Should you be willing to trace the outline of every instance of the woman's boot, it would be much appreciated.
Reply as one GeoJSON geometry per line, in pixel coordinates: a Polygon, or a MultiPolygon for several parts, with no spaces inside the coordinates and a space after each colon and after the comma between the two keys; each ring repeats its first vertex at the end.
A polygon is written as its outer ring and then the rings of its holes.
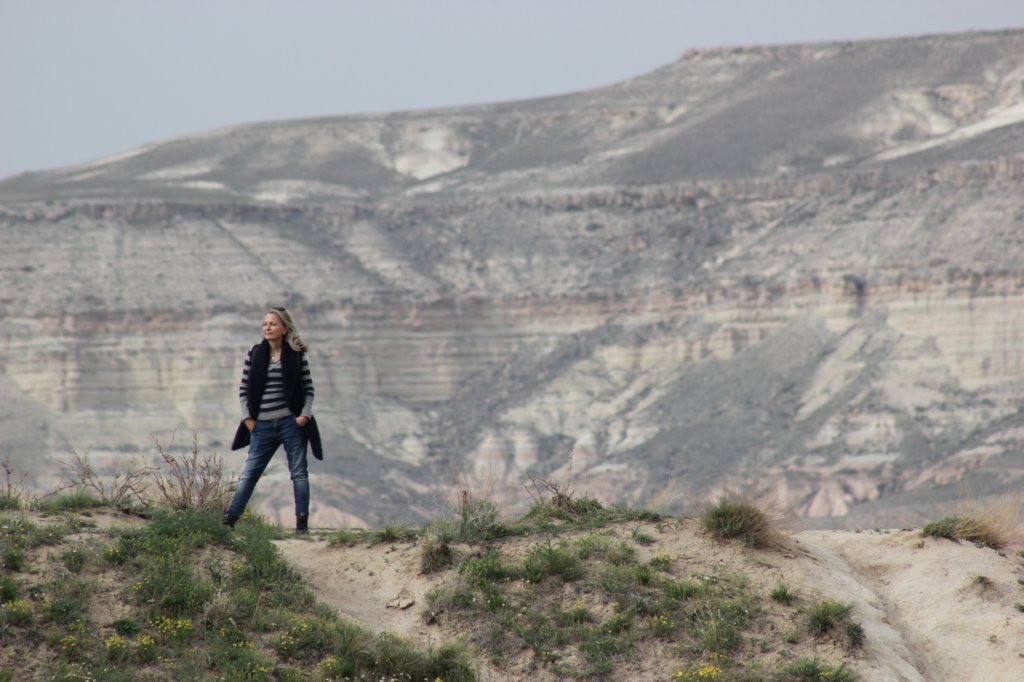
{"type": "Polygon", "coordinates": [[[301,534],[308,534],[308,515],[297,515],[296,520],[296,533],[301,534]]]}

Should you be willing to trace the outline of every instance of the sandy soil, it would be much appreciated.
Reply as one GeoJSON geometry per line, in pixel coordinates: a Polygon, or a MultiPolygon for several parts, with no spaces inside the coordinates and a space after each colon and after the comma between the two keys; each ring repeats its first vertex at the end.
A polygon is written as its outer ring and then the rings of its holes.
{"type": "MultiPolygon", "coordinates": [[[[1024,614],[1015,607],[1024,601],[1024,563],[1016,548],[1000,552],[967,543],[923,538],[917,530],[847,531],[803,531],[787,537],[781,549],[752,550],[736,545],[721,545],[701,535],[695,524],[683,521],[655,532],[656,544],[638,549],[641,560],[660,551],[674,556],[673,572],[685,577],[709,569],[745,574],[753,585],[767,590],[783,581],[807,600],[829,598],[854,604],[853,617],[863,626],[866,637],[863,649],[853,655],[836,650],[827,653],[831,661],[844,660],[868,681],[992,682],[1024,680],[1024,614]]],[[[393,631],[421,643],[437,643],[460,633],[424,623],[425,594],[434,586],[454,577],[451,571],[421,576],[418,548],[409,544],[330,547],[324,539],[281,540],[277,545],[314,588],[320,599],[346,616],[376,631],[393,631]]],[[[634,680],[666,680],[665,670],[652,659],[638,661],[629,673],[634,680]]],[[[483,679],[545,679],[542,673],[489,669],[484,662],[483,679]]],[[[618,534],[629,537],[624,527],[618,534]]]]}

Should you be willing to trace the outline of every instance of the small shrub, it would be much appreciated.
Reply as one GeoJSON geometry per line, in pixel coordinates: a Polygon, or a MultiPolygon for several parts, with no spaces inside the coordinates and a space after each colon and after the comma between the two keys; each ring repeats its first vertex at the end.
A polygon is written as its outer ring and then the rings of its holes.
{"type": "Polygon", "coordinates": [[[466,500],[461,508],[458,529],[458,536],[461,541],[469,543],[492,539],[505,534],[504,529],[499,522],[499,513],[494,504],[486,500],[466,500]]]}
{"type": "Polygon", "coordinates": [[[14,600],[18,594],[18,585],[16,580],[11,576],[4,576],[0,577],[0,604],[14,600]]]}
{"type": "Polygon", "coordinates": [[[661,552],[651,558],[648,565],[653,569],[659,571],[667,571],[671,566],[673,562],[672,556],[666,552],[661,552]]]}
{"type": "Polygon", "coordinates": [[[797,596],[797,592],[793,590],[787,585],[783,583],[780,583],[773,588],[769,594],[770,598],[774,601],[787,605],[791,605],[797,596]]]}
{"type": "Polygon", "coordinates": [[[194,627],[190,618],[171,618],[164,615],[151,620],[150,625],[157,641],[166,644],[175,645],[188,643],[193,638],[194,627]]]}
{"type": "Polygon", "coordinates": [[[72,573],[80,573],[84,567],[87,559],[87,555],[85,550],[79,547],[75,547],[67,550],[62,553],[60,558],[65,568],[72,573]]]}
{"type": "Polygon", "coordinates": [[[714,537],[721,540],[730,539],[740,539],[750,547],[765,547],[777,542],[777,532],[773,527],[772,521],[766,513],[749,503],[722,498],[716,504],[705,509],[701,516],[701,523],[705,530],[714,537]]]}
{"type": "Polygon", "coordinates": [[[449,608],[468,608],[474,604],[474,593],[469,587],[446,587],[440,586],[432,589],[426,594],[427,609],[424,614],[424,620],[429,624],[436,623],[440,614],[449,608]]]}
{"type": "Polygon", "coordinates": [[[64,465],[65,476],[76,490],[84,492],[99,502],[96,506],[108,506],[119,511],[132,512],[145,509],[148,505],[146,494],[149,479],[153,470],[143,465],[124,468],[118,467],[119,472],[109,479],[98,474],[89,462],[87,455],[81,455],[72,451],[71,462],[64,465]]]}
{"type": "Polygon", "coordinates": [[[405,541],[412,541],[416,539],[418,535],[418,531],[404,524],[386,524],[382,530],[369,533],[371,541],[376,544],[385,543],[391,543],[405,541]]]}
{"type": "Polygon", "coordinates": [[[47,590],[47,598],[44,603],[43,612],[48,621],[59,624],[68,624],[78,621],[84,621],[89,598],[94,589],[94,583],[80,578],[70,578],[49,584],[47,590]]]}
{"type": "Polygon", "coordinates": [[[630,648],[629,642],[618,637],[604,635],[599,631],[589,631],[587,637],[580,641],[578,647],[585,660],[592,665],[608,664],[615,658],[625,654],[630,648]]]}
{"type": "Polygon", "coordinates": [[[79,652],[82,642],[75,634],[68,634],[59,640],[58,645],[61,652],[64,655],[69,659],[75,659],[79,652]]]}
{"type": "Polygon", "coordinates": [[[198,614],[214,594],[214,586],[198,574],[191,557],[187,553],[178,551],[155,556],[148,559],[140,580],[135,583],[133,591],[138,604],[155,610],[158,615],[176,617],[198,614]]]}
{"type": "Polygon", "coordinates": [[[683,680],[687,681],[694,680],[718,680],[724,670],[713,663],[705,662],[696,667],[685,670],[679,670],[670,678],[674,680],[683,680]]]}
{"type": "Polygon", "coordinates": [[[655,577],[651,567],[647,565],[639,565],[634,567],[634,579],[636,584],[644,586],[651,585],[655,577]]]}
{"type": "Polygon", "coordinates": [[[847,621],[844,627],[844,631],[847,637],[848,642],[852,648],[860,648],[863,644],[865,640],[865,633],[863,627],[859,623],[851,621],[847,621]]]}
{"type": "Polygon", "coordinates": [[[23,599],[13,599],[0,604],[0,632],[5,624],[18,627],[24,627],[32,623],[32,607],[31,603],[23,599]]]}
{"type": "Polygon", "coordinates": [[[0,463],[0,510],[17,510],[21,508],[24,495],[24,485],[27,475],[16,476],[9,454],[0,463]]]}
{"type": "Polygon", "coordinates": [[[650,622],[652,634],[657,637],[666,638],[674,636],[679,628],[679,624],[673,617],[663,614],[651,616],[650,622]]]}
{"type": "Polygon", "coordinates": [[[923,536],[950,539],[957,539],[960,526],[960,519],[953,517],[947,517],[943,519],[925,524],[922,530],[923,536]]]}
{"type": "Polygon", "coordinates": [[[517,568],[507,564],[496,550],[491,550],[480,557],[469,559],[460,566],[460,572],[464,574],[471,585],[480,586],[485,586],[489,584],[504,582],[521,577],[522,573],[517,568]]]}
{"type": "Polygon", "coordinates": [[[655,541],[654,537],[648,533],[644,532],[639,528],[634,528],[630,530],[632,539],[637,543],[644,546],[648,546],[654,543],[655,541]]]}
{"type": "Polygon", "coordinates": [[[632,617],[628,614],[623,613],[614,615],[607,620],[603,626],[603,630],[609,634],[614,635],[620,635],[629,630],[632,625],[632,617]]]}
{"type": "Polygon", "coordinates": [[[114,634],[107,638],[104,643],[106,657],[108,661],[117,662],[124,661],[128,654],[128,643],[126,639],[118,634],[114,634]]]}
{"type": "Polygon", "coordinates": [[[685,601],[691,599],[704,593],[705,589],[702,584],[692,581],[686,581],[680,582],[676,581],[672,581],[665,584],[663,588],[664,593],[671,599],[677,601],[685,601]]]}
{"type": "Polygon", "coordinates": [[[534,490],[530,491],[533,503],[526,517],[539,522],[558,520],[576,525],[593,524],[608,520],[611,515],[598,500],[587,495],[577,497],[567,484],[562,485],[546,479],[534,478],[532,482],[534,490]]]}
{"type": "Polygon", "coordinates": [[[433,573],[448,567],[454,563],[454,554],[450,545],[439,536],[425,533],[420,542],[420,571],[424,574],[433,573]]]}
{"type": "Polygon", "coordinates": [[[326,651],[332,648],[334,643],[338,640],[338,629],[336,624],[324,620],[318,617],[301,617],[292,617],[288,631],[279,636],[274,647],[279,656],[285,659],[300,659],[309,661],[321,659],[326,651]]]}
{"type": "Polygon", "coordinates": [[[160,464],[151,471],[150,477],[163,503],[174,510],[207,510],[218,512],[225,507],[230,498],[234,482],[223,475],[223,460],[216,456],[200,456],[197,433],[193,432],[191,448],[187,453],[177,454],[173,452],[173,438],[165,449],[154,436],[154,443],[160,456],[160,464]]]}
{"type": "Polygon", "coordinates": [[[824,635],[833,632],[848,620],[853,608],[853,604],[842,604],[833,600],[825,600],[819,602],[807,611],[807,623],[810,631],[815,635],[824,635]]]}
{"type": "Polygon", "coordinates": [[[571,610],[556,609],[554,612],[554,619],[559,626],[564,627],[579,625],[592,622],[595,620],[593,615],[582,601],[576,603],[571,610]]]}
{"type": "Polygon", "coordinates": [[[817,658],[810,659],[802,658],[784,667],[784,671],[790,679],[798,681],[803,680],[813,681],[826,680],[830,682],[856,682],[857,675],[843,664],[837,667],[833,667],[824,663],[817,658]]]}
{"type": "Polygon", "coordinates": [[[350,529],[338,529],[328,540],[328,546],[353,546],[363,537],[363,532],[350,529]]]}
{"type": "Polygon", "coordinates": [[[60,512],[64,511],[79,512],[97,508],[105,506],[105,502],[94,494],[87,490],[80,488],[41,500],[37,505],[40,510],[46,512],[60,512]]]}
{"type": "Polygon", "coordinates": [[[392,633],[381,633],[372,640],[370,651],[371,660],[366,667],[374,672],[375,678],[384,679],[434,680],[439,679],[454,682],[470,682],[475,679],[475,674],[468,661],[469,655],[464,646],[457,644],[447,644],[436,650],[431,650],[425,653],[414,648],[405,640],[398,637],[392,633]]]}
{"type": "Polygon", "coordinates": [[[210,666],[228,680],[264,680],[268,682],[272,679],[273,664],[254,648],[254,644],[239,631],[221,630],[214,639],[210,648],[210,666]]]}
{"type": "Polygon", "coordinates": [[[560,576],[564,582],[569,582],[575,580],[581,576],[583,571],[581,563],[566,543],[562,542],[555,546],[549,543],[545,545],[538,545],[529,551],[524,562],[524,570],[526,581],[537,583],[549,576],[560,576]]]}
{"type": "Polygon", "coordinates": [[[738,619],[734,613],[711,608],[707,608],[697,615],[695,623],[690,629],[695,639],[695,648],[700,652],[706,654],[727,654],[735,650],[739,644],[739,638],[738,627],[742,619],[738,619]]]}
{"type": "Polygon", "coordinates": [[[111,624],[115,632],[123,637],[132,638],[141,631],[141,626],[134,620],[127,618],[117,619],[111,624]]]}
{"type": "Polygon", "coordinates": [[[150,663],[156,659],[158,650],[156,641],[151,635],[142,635],[139,639],[134,648],[133,655],[136,661],[143,664],[150,663]]]}
{"type": "Polygon", "coordinates": [[[1021,500],[1019,496],[1012,496],[980,506],[967,490],[967,500],[962,504],[960,513],[926,524],[921,531],[924,536],[967,541],[995,549],[1001,549],[1016,542],[1019,538],[1021,525],[1021,500]]]}
{"type": "Polygon", "coordinates": [[[25,554],[22,548],[15,544],[13,544],[4,550],[2,558],[2,565],[5,570],[16,572],[21,571],[24,566],[25,558],[25,554]]]}
{"type": "Polygon", "coordinates": [[[602,557],[611,564],[620,565],[634,562],[636,553],[634,548],[626,542],[608,534],[590,534],[576,540],[573,544],[573,551],[579,559],[586,560],[597,557],[602,557]]]}

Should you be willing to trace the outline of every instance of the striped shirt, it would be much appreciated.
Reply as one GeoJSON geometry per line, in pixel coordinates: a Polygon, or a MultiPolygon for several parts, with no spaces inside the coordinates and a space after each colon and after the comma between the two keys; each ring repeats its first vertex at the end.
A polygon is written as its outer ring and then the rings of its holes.
{"type": "MultiPolygon", "coordinates": [[[[281,361],[269,362],[266,382],[258,413],[255,417],[258,420],[268,420],[279,419],[290,415],[284,392],[281,361]]],[[[304,416],[308,418],[312,415],[314,391],[309,364],[305,352],[301,356],[301,369],[305,400],[301,414],[296,416],[304,416]]],[[[248,399],[249,379],[252,357],[252,350],[250,350],[244,362],[239,390],[239,396],[243,421],[251,417],[248,408],[248,399]]]]}

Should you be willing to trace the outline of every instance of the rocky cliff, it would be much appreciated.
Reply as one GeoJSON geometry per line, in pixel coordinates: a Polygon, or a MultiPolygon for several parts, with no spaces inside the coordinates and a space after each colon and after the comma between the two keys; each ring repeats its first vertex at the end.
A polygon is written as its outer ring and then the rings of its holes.
{"type": "MultiPolygon", "coordinates": [[[[202,451],[221,453],[236,470],[244,455],[226,451],[238,414],[235,392],[243,353],[257,339],[264,306],[285,304],[294,310],[309,341],[327,459],[313,465],[316,522],[327,524],[416,520],[435,511],[450,488],[496,481],[518,486],[535,476],[569,480],[575,485],[611,502],[641,504],[675,480],[689,505],[723,485],[773,494],[812,526],[916,523],[969,484],[977,496],[1012,490],[1021,480],[1024,204],[1024,31],[880,41],[700,51],[650,74],[608,88],[541,100],[446,110],[260,124],[156,144],[84,166],[19,176],[0,183],[0,311],[0,451],[44,485],[71,449],[111,468],[153,452],[152,440],[196,430],[202,451]]],[[[280,466],[257,494],[267,513],[288,515],[291,489],[280,466]]]]}

